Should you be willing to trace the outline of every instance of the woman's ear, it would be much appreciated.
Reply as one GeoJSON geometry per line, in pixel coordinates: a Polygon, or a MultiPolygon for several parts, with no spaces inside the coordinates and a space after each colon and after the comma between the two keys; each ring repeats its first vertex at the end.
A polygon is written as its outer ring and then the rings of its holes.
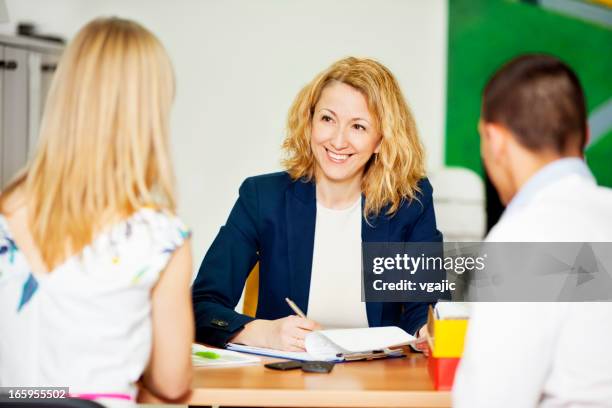
{"type": "Polygon", "coordinates": [[[374,154],[378,154],[380,152],[380,148],[382,143],[382,137],[381,135],[380,139],[377,144],[375,149],[374,150],[374,154]]]}

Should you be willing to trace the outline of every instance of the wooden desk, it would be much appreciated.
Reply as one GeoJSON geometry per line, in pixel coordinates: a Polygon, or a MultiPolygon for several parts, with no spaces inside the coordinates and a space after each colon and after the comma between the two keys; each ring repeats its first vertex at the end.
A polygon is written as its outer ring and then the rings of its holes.
{"type": "MultiPolygon", "coordinates": [[[[427,372],[426,359],[421,355],[413,354],[406,358],[336,364],[332,372],[328,374],[305,373],[300,370],[282,371],[271,370],[263,367],[263,363],[278,360],[262,358],[262,364],[230,368],[194,368],[193,390],[190,395],[179,403],[201,405],[283,407],[451,407],[450,393],[435,391],[427,372]]],[[[142,401],[152,401],[145,395],[140,395],[142,401]]]]}

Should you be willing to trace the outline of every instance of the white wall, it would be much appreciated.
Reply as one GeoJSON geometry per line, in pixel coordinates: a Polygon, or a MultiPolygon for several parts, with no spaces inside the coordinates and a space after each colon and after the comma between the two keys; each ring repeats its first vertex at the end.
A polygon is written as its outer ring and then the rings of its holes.
{"type": "Polygon", "coordinates": [[[205,252],[231,209],[240,183],[247,176],[280,169],[280,149],[287,110],[298,90],[316,74],[341,57],[351,55],[372,57],[387,65],[396,76],[414,112],[428,155],[428,169],[435,169],[443,165],[445,113],[447,10],[447,0],[315,0],[303,1],[281,0],[173,0],[6,0],[11,23],[0,25],[1,33],[13,32],[15,21],[33,21],[46,33],[57,33],[69,38],[89,19],[102,15],[116,15],[135,19],[156,33],[168,49],[175,66],[178,85],[173,120],[173,150],[179,187],[180,213],[194,231],[194,265],[198,266],[205,252]]]}

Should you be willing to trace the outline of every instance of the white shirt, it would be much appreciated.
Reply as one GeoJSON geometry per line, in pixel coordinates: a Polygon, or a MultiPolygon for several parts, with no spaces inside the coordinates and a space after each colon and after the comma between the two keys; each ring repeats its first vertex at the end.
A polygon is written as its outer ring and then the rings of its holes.
{"type": "MultiPolygon", "coordinates": [[[[612,303],[587,302],[583,303],[473,303],[465,349],[455,380],[453,391],[453,405],[457,407],[575,407],[612,406],[612,303]]],[[[612,189],[598,187],[585,164],[579,159],[563,159],[548,165],[530,179],[512,201],[500,221],[488,235],[487,241],[508,242],[612,242],[612,189]]]]}
{"type": "Polygon", "coordinates": [[[70,258],[49,273],[42,276],[33,274],[24,255],[15,244],[5,218],[0,216],[0,386],[8,387],[43,386],[69,387],[71,394],[114,394],[112,405],[119,405],[126,398],[134,399],[137,389],[135,385],[148,364],[152,342],[151,303],[151,290],[175,249],[181,245],[188,233],[182,223],[174,216],[151,209],[143,209],[100,234],[81,253],[70,258]]]}
{"type": "Polygon", "coordinates": [[[317,203],[317,208],[311,277],[307,317],[321,324],[325,328],[353,328],[368,327],[368,323],[365,304],[362,300],[361,235],[362,214],[361,197],[347,209],[337,210],[329,209],[317,203]]]}

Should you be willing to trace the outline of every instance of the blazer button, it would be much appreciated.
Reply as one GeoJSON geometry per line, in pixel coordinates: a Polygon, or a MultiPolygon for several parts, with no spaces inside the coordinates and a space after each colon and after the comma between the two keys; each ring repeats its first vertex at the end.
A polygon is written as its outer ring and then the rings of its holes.
{"type": "Polygon", "coordinates": [[[210,322],[214,325],[220,327],[226,327],[230,324],[226,321],[217,319],[214,319],[210,322]]]}

